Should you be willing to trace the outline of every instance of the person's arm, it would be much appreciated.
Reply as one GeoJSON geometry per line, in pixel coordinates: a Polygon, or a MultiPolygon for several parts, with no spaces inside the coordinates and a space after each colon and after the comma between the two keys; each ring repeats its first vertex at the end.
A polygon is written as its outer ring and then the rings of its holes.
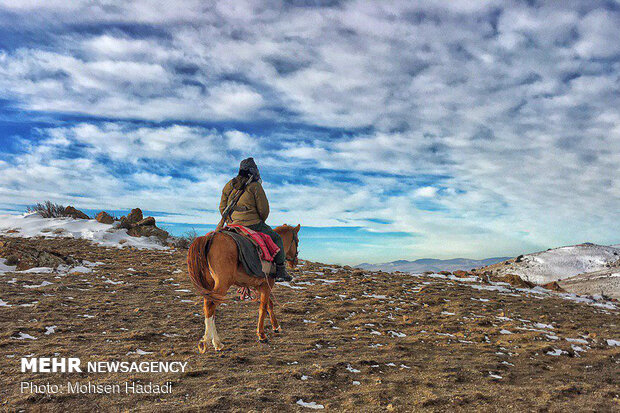
{"type": "Polygon", "coordinates": [[[261,219],[265,222],[267,219],[270,211],[269,207],[269,203],[265,193],[260,182],[256,182],[254,190],[254,195],[258,214],[261,219]]]}
{"type": "Polygon", "coordinates": [[[222,215],[224,211],[228,204],[228,198],[231,192],[230,187],[230,182],[225,185],[225,186],[222,191],[222,193],[219,208],[220,214],[222,215]]]}

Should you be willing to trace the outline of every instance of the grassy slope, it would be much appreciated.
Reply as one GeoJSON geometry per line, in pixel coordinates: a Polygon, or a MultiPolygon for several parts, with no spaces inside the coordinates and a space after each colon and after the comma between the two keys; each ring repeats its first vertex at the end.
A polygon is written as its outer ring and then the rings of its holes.
{"type": "Polygon", "coordinates": [[[116,409],[144,411],[194,410],[281,411],[307,410],[295,404],[299,399],[324,405],[327,409],[368,411],[455,410],[585,410],[608,411],[620,408],[620,348],[607,345],[606,339],[620,339],[617,311],[521,292],[502,292],[472,289],[469,284],[438,278],[380,274],[307,263],[296,272],[300,290],[279,286],[275,291],[279,306],[275,308],[285,331],[265,345],[255,342],[256,304],[232,299],[217,312],[217,327],[228,350],[198,355],[195,346],[204,329],[199,305],[191,289],[185,273],[185,251],[164,252],[103,248],[78,240],[20,239],[21,243],[81,259],[104,262],[93,273],[68,275],[17,273],[0,275],[0,298],[13,307],[0,307],[0,396],[4,408],[87,411],[116,409]],[[188,361],[190,371],[184,374],[126,374],[70,375],[20,374],[19,356],[52,356],[56,354],[89,360],[153,360],[188,361]],[[173,381],[173,395],[51,395],[19,394],[19,381],[64,383],[68,380],[110,383],[136,380],[160,382],[173,381]],[[36,289],[25,289],[24,285],[40,284],[44,279],[54,284],[36,289]],[[38,340],[16,340],[20,332],[32,335],[38,340]],[[587,345],[569,342],[565,339],[586,337],[587,345]],[[153,353],[148,355],[126,355],[138,348],[153,353]],[[567,351],[559,357],[545,354],[556,349],[567,351]],[[45,335],[45,326],[58,326],[53,334],[45,335]],[[572,344],[587,350],[575,353],[572,344]],[[503,329],[514,334],[500,334],[503,329]],[[32,307],[19,306],[36,302],[32,307]]]}

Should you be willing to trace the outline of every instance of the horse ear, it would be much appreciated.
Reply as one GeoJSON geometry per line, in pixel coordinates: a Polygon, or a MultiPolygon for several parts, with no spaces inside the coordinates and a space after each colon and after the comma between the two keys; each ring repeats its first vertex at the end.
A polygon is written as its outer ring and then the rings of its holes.
{"type": "Polygon", "coordinates": [[[294,232],[297,233],[299,232],[300,228],[300,224],[299,224],[294,228],[294,232]]]}

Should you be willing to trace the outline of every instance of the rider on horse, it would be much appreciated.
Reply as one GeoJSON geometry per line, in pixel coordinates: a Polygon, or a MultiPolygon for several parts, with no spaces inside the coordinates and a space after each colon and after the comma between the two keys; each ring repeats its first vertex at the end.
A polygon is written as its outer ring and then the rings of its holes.
{"type": "Polygon", "coordinates": [[[285,253],[282,238],[270,226],[265,223],[269,214],[269,203],[265,193],[261,184],[262,181],[256,164],[252,158],[247,158],[241,162],[239,171],[237,176],[228,182],[223,189],[219,209],[222,214],[230,202],[234,192],[243,188],[250,175],[253,175],[253,180],[245,186],[245,190],[239,199],[230,216],[228,223],[245,226],[255,231],[264,233],[271,237],[274,242],[280,249],[274,258],[276,266],[276,272],[275,277],[276,281],[289,281],[293,278],[286,272],[285,265],[285,253]]]}

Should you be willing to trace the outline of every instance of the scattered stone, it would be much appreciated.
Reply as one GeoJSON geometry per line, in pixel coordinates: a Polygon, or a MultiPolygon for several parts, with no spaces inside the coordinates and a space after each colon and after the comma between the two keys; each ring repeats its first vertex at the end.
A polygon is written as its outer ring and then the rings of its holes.
{"type": "Polygon", "coordinates": [[[67,206],[64,212],[65,216],[68,216],[77,219],[90,219],[90,217],[81,211],[77,209],[72,206],[67,206]]]}

